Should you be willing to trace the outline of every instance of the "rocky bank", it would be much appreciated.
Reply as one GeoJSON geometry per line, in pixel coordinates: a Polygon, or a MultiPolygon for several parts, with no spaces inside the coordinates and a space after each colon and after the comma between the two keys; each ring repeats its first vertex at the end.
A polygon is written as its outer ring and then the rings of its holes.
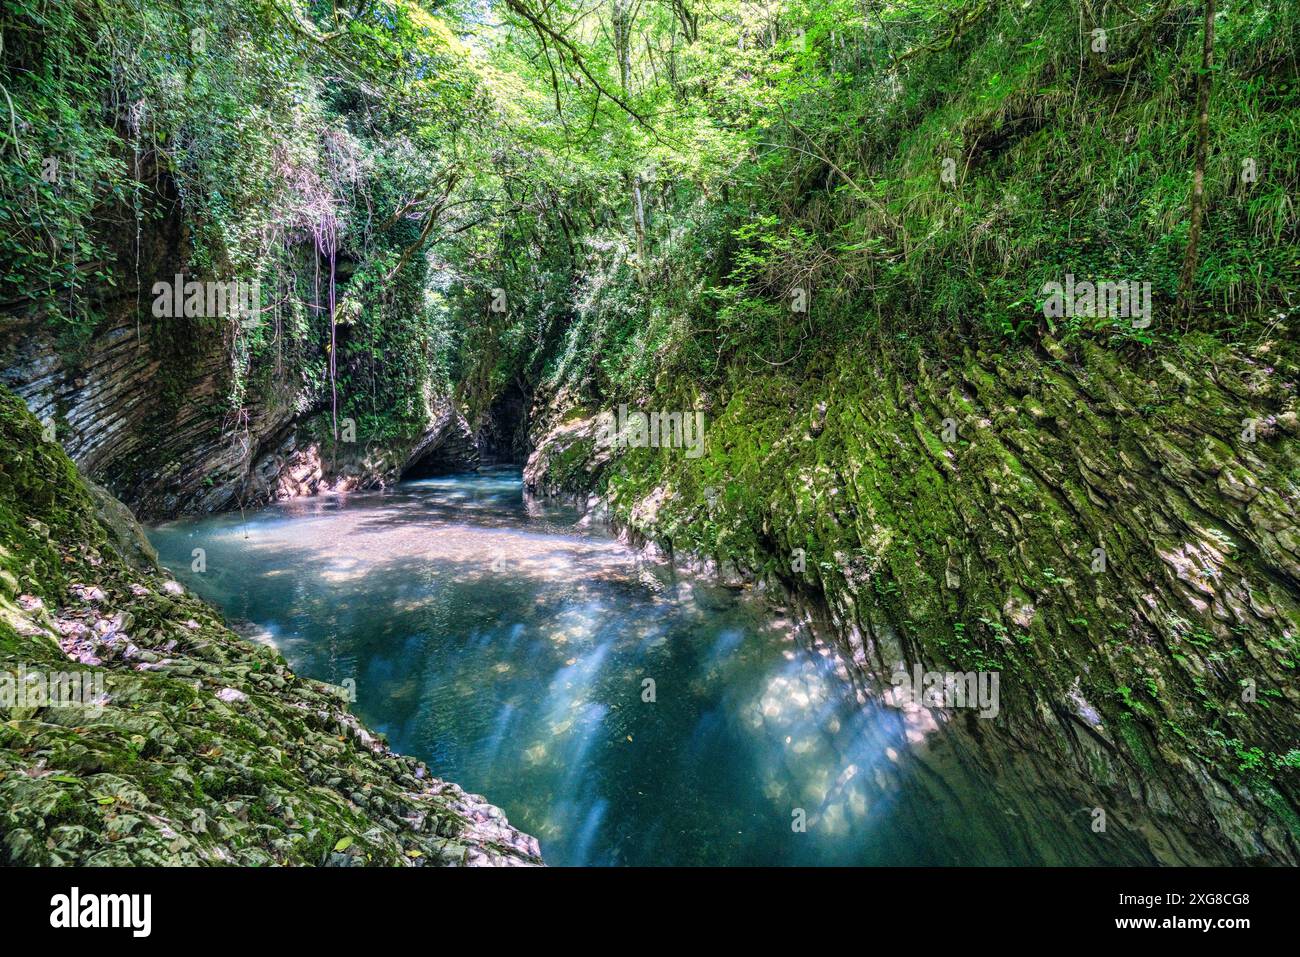
{"type": "Polygon", "coordinates": [[[394,753],[347,711],[345,690],[297,676],[274,650],[236,636],[210,607],[164,576],[132,514],[106,492],[84,481],[71,460],[11,391],[0,388],[0,687],[13,695],[0,713],[0,861],[7,864],[158,865],[512,865],[541,863],[537,841],[511,827],[500,809],[432,775],[423,762],[394,753]],[[52,676],[87,692],[50,702],[43,691],[52,676]],[[18,679],[30,681],[27,692],[17,696],[18,679]]]}

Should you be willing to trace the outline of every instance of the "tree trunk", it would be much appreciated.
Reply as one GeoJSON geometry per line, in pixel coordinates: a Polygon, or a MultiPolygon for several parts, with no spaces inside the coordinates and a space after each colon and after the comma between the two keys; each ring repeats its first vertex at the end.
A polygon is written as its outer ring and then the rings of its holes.
{"type": "Polygon", "coordinates": [[[1212,81],[1215,0],[1206,0],[1203,33],[1203,52],[1198,81],[1197,106],[1198,128],[1191,205],[1191,218],[1186,251],[1179,283],[1177,311],[1185,320],[1189,319],[1194,308],[1193,289],[1205,203],[1204,189],[1205,169],[1209,143],[1209,123],[1208,112],[1212,81]]]}
{"type": "MultiPolygon", "coordinates": [[[[614,0],[611,22],[613,37],[619,68],[621,89],[625,100],[630,97],[631,73],[631,34],[636,11],[624,0],[614,0]]],[[[645,211],[640,174],[633,171],[626,176],[630,187],[638,277],[641,284],[645,285],[645,211]]]]}
{"type": "Polygon", "coordinates": [[[631,179],[636,247],[638,262],[638,270],[644,280],[646,233],[646,220],[641,178],[640,173],[633,173],[631,179]]]}

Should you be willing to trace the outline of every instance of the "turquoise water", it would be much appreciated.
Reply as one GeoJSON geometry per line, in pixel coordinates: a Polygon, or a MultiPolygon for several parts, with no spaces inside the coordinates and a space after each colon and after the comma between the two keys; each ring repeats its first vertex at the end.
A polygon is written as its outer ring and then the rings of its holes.
{"type": "Polygon", "coordinates": [[[898,712],[860,699],[835,651],[800,639],[790,622],[756,599],[647,563],[599,529],[585,529],[571,508],[524,502],[518,469],[405,483],[390,491],[300,500],[252,512],[170,523],[151,532],[165,565],[237,624],[273,642],[300,673],[339,684],[355,683],[355,712],[400,751],[420,756],[439,775],[486,796],[539,841],[550,864],[969,864],[1026,862],[1036,851],[987,783],[954,762],[916,761],[921,736],[898,712]],[[204,549],[206,571],[190,571],[195,548],[204,549]]]}

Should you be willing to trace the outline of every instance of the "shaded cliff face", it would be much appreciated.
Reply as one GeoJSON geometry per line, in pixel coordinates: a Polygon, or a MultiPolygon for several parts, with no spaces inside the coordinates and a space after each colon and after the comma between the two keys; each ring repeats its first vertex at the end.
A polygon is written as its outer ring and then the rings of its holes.
{"type": "Polygon", "coordinates": [[[401,480],[476,469],[480,458],[468,423],[449,398],[434,401],[428,421],[420,429],[372,439],[355,433],[355,423],[344,418],[336,440],[332,417],[326,413],[295,420],[279,442],[267,441],[250,464],[239,496],[243,504],[261,504],[323,493],[387,487],[401,480]]]}
{"type": "Polygon", "coordinates": [[[42,423],[53,426],[58,439],[82,471],[102,482],[143,516],[160,517],[184,511],[209,511],[236,504],[250,466],[263,444],[286,432],[298,408],[309,402],[292,362],[254,370],[250,401],[237,413],[231,406],[235,325],[225,318],[154,317],[152,286],[182,273],[186,279],[202,279],[185,265],[193,253],[182,207],[170,176],[150,167],[139,174],[151,184],[148,205],[138,219],[129,208],[105,212],[104,219],[134,226],[105,231],[113,261],[99,266],[113,281],[88,282],[90,314],[99,317],[92,330],[69,341],[56,318],[17,310],[0,319],[0,381],[15,391],[42,423]]]}
{"type": "Polygon", "coordinates": [[[237,504],[251,465],[265,444],[288,431],[294,417],[294,395],[286,382],[271,380],[266,390],[238,416],[228,409],[229,362],[220,330],[186,319],[155,320],[146,310],[137,314],[133,301],[116,303],[78,357],[62,355],[43,321],[7,320],[3,325],[1,381],[19,394],[42,422],[53,423],[59,440],[81,468],[104,483],[145,517],[160,517],[187,511],[210,511],[237,504]]]}
{"type": "Polygon", "coordinates": [[[156,865],[164,864],[501,865],[541,863],[536,841],[514,829],[486,800],[433,777],[422,763],[392,752],[347,711],[343,689],[298,677],[275,651],[233,635],[210,607],[158,573],[143,535],[125,508],[83,483],[71,462],[12,393],[0,388],[0,689],[7,693],[0,731],[0,862],[9,864],[156,865]]]}
{"type": "Polygon", "coordinates": [[[964,709],[934,709],[960,759],[976,762],[996,788],[1001,774],[1026,775],[1058,810],[1043,827],[1089,828],[1105,812],[1112,838],[1120,832],[1159,862],[1289,862],[1300,861],[1300,696],[1295,683],[1300,636],[1300,456],[1295,345],[1282,336],[1247,349],[1225,347],[1206,337],[1188,338],[1178,353],[1119,355],[1091,344],[1003,354],[972,349],[943,364],[841,356],[817,380],[794,382],[772,375],[737,382],[719,398],[658,394],[639,404],[647,410],[705,408],[707,454],[691,460],[680,449],[598,448],[594,407],[552,411],[524,477],[536,491],[585,496],[593,490],[632,536],[714,568],[727,580],[759,579],[801,596],[857,665],[857,679],[875,695],[896,696],[897,674],[919,663],[927,669],[1000,675],[999,715],[983,721],[964,709]]]}
{"type": "Polygon", "coordinates": [[[371,437],[340,412],[337,438],[326,389],[311,384],[304,370],[316,356],[309,341],[289,341],[278,314],[268,318],[284,348],[243,365],[237,323],[227,318],[154,317],[152,288],[155,281],[198,278],[183,265],[190,253],[181,207],[162,178],[155,213],[141,221],[139,234],[118,237],[113,285],[99,284],[93,312],[102,317],[87,338],[70,344],[49,317],[19,313],[0,317],[0,382],[15,391],[55,435],[82,472],[102,483],[144,519],[254,506],[295,496],[383,486],[399,480],[408,469],[437,461],[445,468],[473,469],[478,461],[468,423],[446,397],[430,397],[428,418],[397,433],[371,437]]]}

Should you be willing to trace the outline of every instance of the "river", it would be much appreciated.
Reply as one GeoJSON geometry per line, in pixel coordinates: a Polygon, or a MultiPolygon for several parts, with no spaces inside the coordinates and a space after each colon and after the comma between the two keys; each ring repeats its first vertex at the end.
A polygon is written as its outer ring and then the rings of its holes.
{"type": "Polygon", "coordinates": [[[857,693],[835,648],[815,644],[760,598],[650,563],[566,506],[525,501],[517,468],[404,483],[391,490],[297,500],[250,512],[171,522],[150,531],[164,564],[242,629],[273,643],[299,673],[355,689],[354,711],[397,750],[419,756],[439,775],[488,797],[518,827],[536,836],[551,865],[957,864],[1078,863],[1095,859],[1083,850],[1044,850],[985,778],[956,761],[917,760],[917,753],[932,746],[901,715],[857,693]]]}

